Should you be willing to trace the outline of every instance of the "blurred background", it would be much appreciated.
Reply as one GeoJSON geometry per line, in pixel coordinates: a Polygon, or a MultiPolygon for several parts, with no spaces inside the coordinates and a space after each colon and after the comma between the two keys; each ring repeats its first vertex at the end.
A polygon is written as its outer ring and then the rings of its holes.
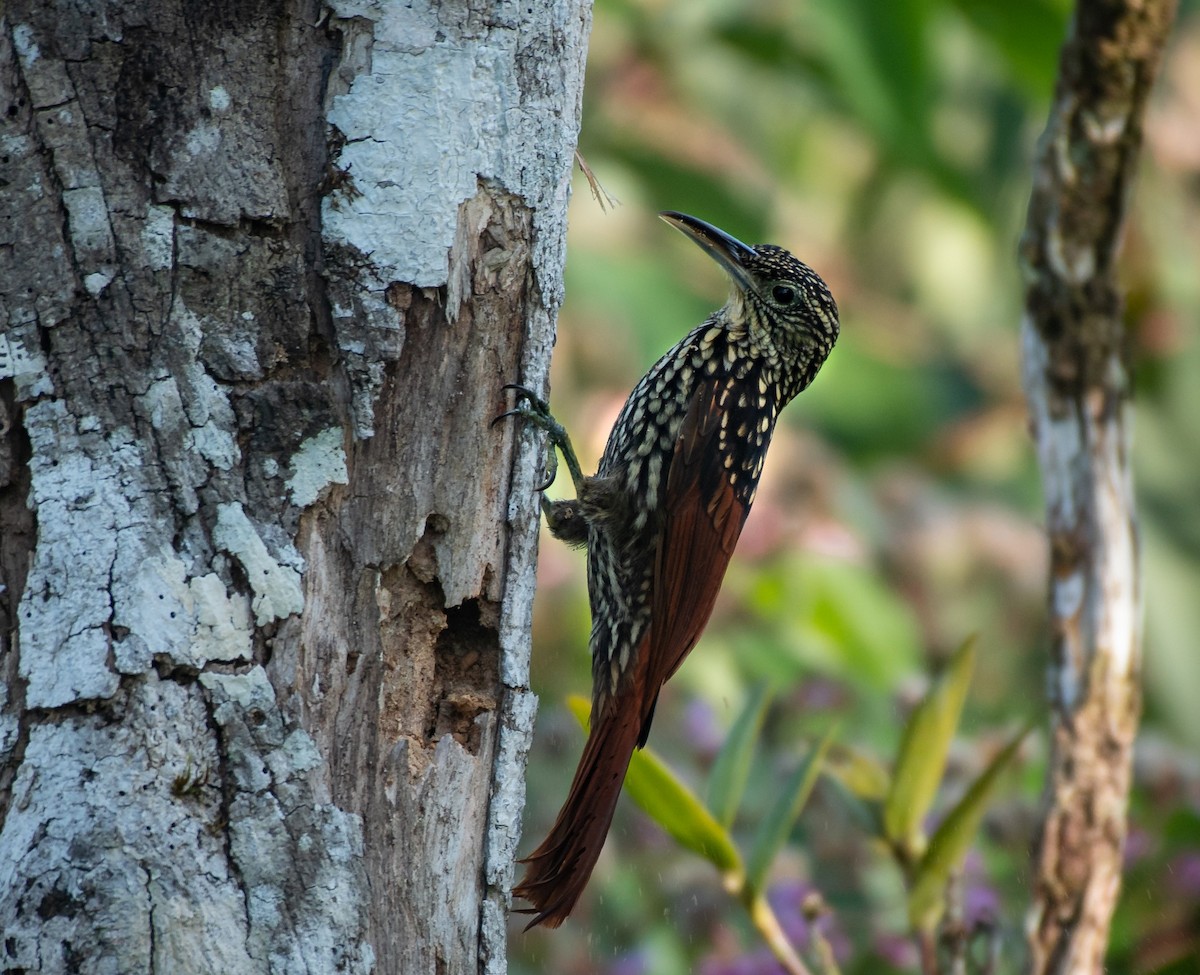
{"type": "MultiPolygon", "coordinates": [[[[725,300],[726,280],[713,262],[654,216],[668,207],[701,216],[749,243],[778,242],[823,274],[841,306],[842,336],[824,371],[784,414],[757,498],[708,632],[661,698],[650,745],[701,794],[714,756],[751,688],[765,681],[775,690],[735,834],[748,833],[804,750],[840,718],[840,739],[886,761],[894,756],[905,716],[941,663],[967,635],[978,633],[978,664],[945,790],[949,800],[1021,722],[1044,715],[1045,563],[1040,486],[1020,383],[1018,341],[1022,288],[1015,257],[1029,191],[1031,158],[1046,117],[1070,6],[1065,0],[754,0],[597,0],[579,150],[617,207],[603,210],[578,173],[571,208],[566,300],[553,362],[551,403],[592,471],[626,394],[657,357],[725,300]]],[[[1184,0],[1155,97],[1122,260],[1137,401],[1135,448],[1146,588],[1145,719],[1138,755],[1126,884],[1113,932],[1110,973],[1200,971],[1200,2],[1184,0]]],[[[560,931],[512,932],[511,972],[742,975],[779,971],[707,863],[681,850],[626,799],[582,903],[560,931]]],[[[772,903],[801,948],[808,933],[799,906],[809,889],[820,889],[833,913],[820,921],[845,973],[916,971],[896,868],[820,785],[771,876],[772,903]]],[[[567,693],[590,693],[584,556],[542,536],[531,680],[542,701],[531,764],[523,852],[542,839],[566,793],[584,738],[563,704],[567,693]]],[[[988,917],[1002,936],[1001,972],[1020,968],[1031,840],[1043,771],[1045,738],[1036,734],[994,802],[963,879],[967,918],[988,917]]]]}

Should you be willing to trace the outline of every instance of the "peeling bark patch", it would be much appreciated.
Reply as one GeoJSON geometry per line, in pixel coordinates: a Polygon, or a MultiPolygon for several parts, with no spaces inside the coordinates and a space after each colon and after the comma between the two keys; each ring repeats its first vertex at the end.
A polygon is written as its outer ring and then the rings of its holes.
{"type": "MultiPolygon", "coordinates": [[[[538,462],[529,443],[489,424],[503,408],[502,384],[520,380],[540,385],[545,355],[523,353],[530,343],[546,354],[559,284],[554,273],[539,283],[539,267],[561,266],[561,225],[537,229],[538,214],[555,211],[559,203],[541,196],[544,212],[500,179],[478,178],[472,171],[467,196],[454,215],[444,284],[432,288],[377,263],[395,235],[353,245],[327,232],[325,248],[336,342],[353,384],[355,439],[348,446],[351,484],[342,506],[304,550],[312,567],[319,564],[325,603],[361,631],[347,648],[306,619],[307,646],[326,666],[303,668],[296,681],[328,695],[317,709],[338,708],[337,729],[322,744],[334,764],[335,793],[369,818],[367,857],[381,878],[374,930],[382,967],[403,971],[434,970],[434,945],[473,968],[479,956],[480,913],[463,892],[481,879],[481,846],[466,832],[486,811],[502,706],[500,669],[506,656],[510,675],[526,667],[528,621],[508,615],[508,654],[501,650],[501,598],[528,606],[533,573],[513,590],[512,568],[503,569],[514,529],[521,537],[513,564],[522,578],[531,565],[538,513],[533,480],[538,462]],[[510,489],[513,447],[530,453],[510,489]],[[428,850],[417,864],[396,857],[395,850],[428,850]]],[[[385,152],[358,158],[353,170],[361,207],[375,182],[398,178],[394,156],[385,152]]],[[[506,752],[504,804],[512,841],[518,834],[522,744],[506,752]]],[[[387,16],[438,18],[439,9],[387,7],[387,16]]],[[[340,194],[324,203],[346,215],[348,203],[340,194]]],[[[503,925],[484,939],[491,945],[502,943],[503,925]]],[[[497,886],[495,907],[505,899],[497,886]]]]}
{"type": "Polygon", "coordinates": [[[512,445],[490,422],[504,408],[500,388],[515,377],[502,364],[513,359],[521,341],[519,330],[534,296],[529,289],[531,213],[520,201],[493,186],[480,185],[477,194],[460,208],[458,229],[450,257],[451,281],[443,291],[392,288],[392,297],[404,305],[405,353],[388,369],[374,404],[374,437],[355,446],[351,468],[365,473],[350,510],[354,523],[364,526],[354,535],[365,563],[386,566],[404,562],[424,535],[434,547],[446,603],[453,606],[478,596],[499,602],[498,576],[508,476],[505,453],[512,445]],[[369,508],[381,496],[390,499],[386,518],[369,508]],[[428,521],[435,512],[442,518],[441,525],[428,521]]]}
{"type": "Polygon", "coordinates": [[[333,97],[328,120],[346,137],[339,163],[356,174],[357,195],[326,198],[323,231],[332,240],[370,254],[384,281],[401,280],[423,287],[440,287],[447,278],[447,256],[455,235],[455,208],[474,193],[477,174],[510,175],[514,189],[519,185],[521,166],[503,156],[506,142],[494,121],[499,118],[521,119],[523,115],[505,102],[518,90],[512,48],[520,42],[519,31],[493,28],[489,45],[467,46],[454,37],[467,28],[447,9],[443,30],[414,30],[420,18],[402,6],[390,3],[333,3],[335,15],[344,22],[364,15],[372,20],[373,36],[369,62],[360,60],[347,88],[333,97]],[[392,102],[380,97],[376,74],[391,78],[392,102]],[[438,131],[439,139],[411,139],[412,131],[438,131]],[[397,224],[410,227],[412,232],[399,236],[392,231],[397,224]],[[364,179],[365,173],[387,174],[387,179],[364,179]],[[423,193],[413,194],[411,187],[421,185],[423,193]]]}

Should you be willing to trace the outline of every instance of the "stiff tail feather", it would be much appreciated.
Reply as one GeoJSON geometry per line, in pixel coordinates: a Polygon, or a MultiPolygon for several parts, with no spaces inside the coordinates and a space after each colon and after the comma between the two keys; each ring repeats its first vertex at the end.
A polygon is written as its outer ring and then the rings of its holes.
{"type": "Polygon", "coordinates": [[[526,930],[540,924],[557,928],[571,912],[588,881],[606,838],[632,754],[642,730],[642,723],[625,710],[630,702],[620,702],[609,696],[598,719],[594,714],[590,733],[567,798],[547,839],[523,861],[527,866],[526,874],[513,893],[534,905],[524,913],[536,913],[526,930]]]}

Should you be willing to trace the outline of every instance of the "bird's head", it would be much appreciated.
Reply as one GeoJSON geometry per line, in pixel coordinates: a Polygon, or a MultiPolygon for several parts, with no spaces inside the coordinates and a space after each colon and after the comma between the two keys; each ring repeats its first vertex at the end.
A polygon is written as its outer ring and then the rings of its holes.
{"type": "Polygon", "coordinates": [[[756,344],[791,361],[801,361],[813,367],[819,367],[831,350],[840,331],[837,306],[826,284],[818,274],[783,248],[768,244],[749,246],[708,223],[692,216],[672,211],[663,211],[661,218],[693,240],[729,274],[733,285],[725,316],[732,328],[745,327],[756,344]]]}

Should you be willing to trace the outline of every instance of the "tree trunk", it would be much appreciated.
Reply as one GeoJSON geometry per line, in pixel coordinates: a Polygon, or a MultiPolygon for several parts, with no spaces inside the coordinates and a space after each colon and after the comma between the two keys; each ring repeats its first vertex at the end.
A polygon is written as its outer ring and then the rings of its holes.
{"type": "Polygon", "coordinates": [[[345,2],[81,3],[17,0],[0,21],[0,317],[0,654],[0,968],[42,972],[504,972],[508,891],[523,802],[523,763],[535,705],[526,678],[537,522],[535,441],[488,424],[504,407],[503,382],[543,387],[561,290],[566,206],[589,18],[586,0],[535,0],[517,5],[345,2]]]}
{"type": "Polygon", "coordinates": [[[1052,745],[1044,821],[1037,848],[1029,938],[1033,973],[1101,973],[1120,882],[1133,745],[1140,711],[1141,595],[1130,448],[1130,375],[1116,266],[1127,202],[1141,144],[1143,113],[1174,13],[1174,0],[1080,0],[1064,50],[1050,122],[1040,144],[1022,254],[1027,286],[1023,340],[1025,384],[1045,489],[1050,550],[1053,642],[1050,675],[1052,745]]]}

